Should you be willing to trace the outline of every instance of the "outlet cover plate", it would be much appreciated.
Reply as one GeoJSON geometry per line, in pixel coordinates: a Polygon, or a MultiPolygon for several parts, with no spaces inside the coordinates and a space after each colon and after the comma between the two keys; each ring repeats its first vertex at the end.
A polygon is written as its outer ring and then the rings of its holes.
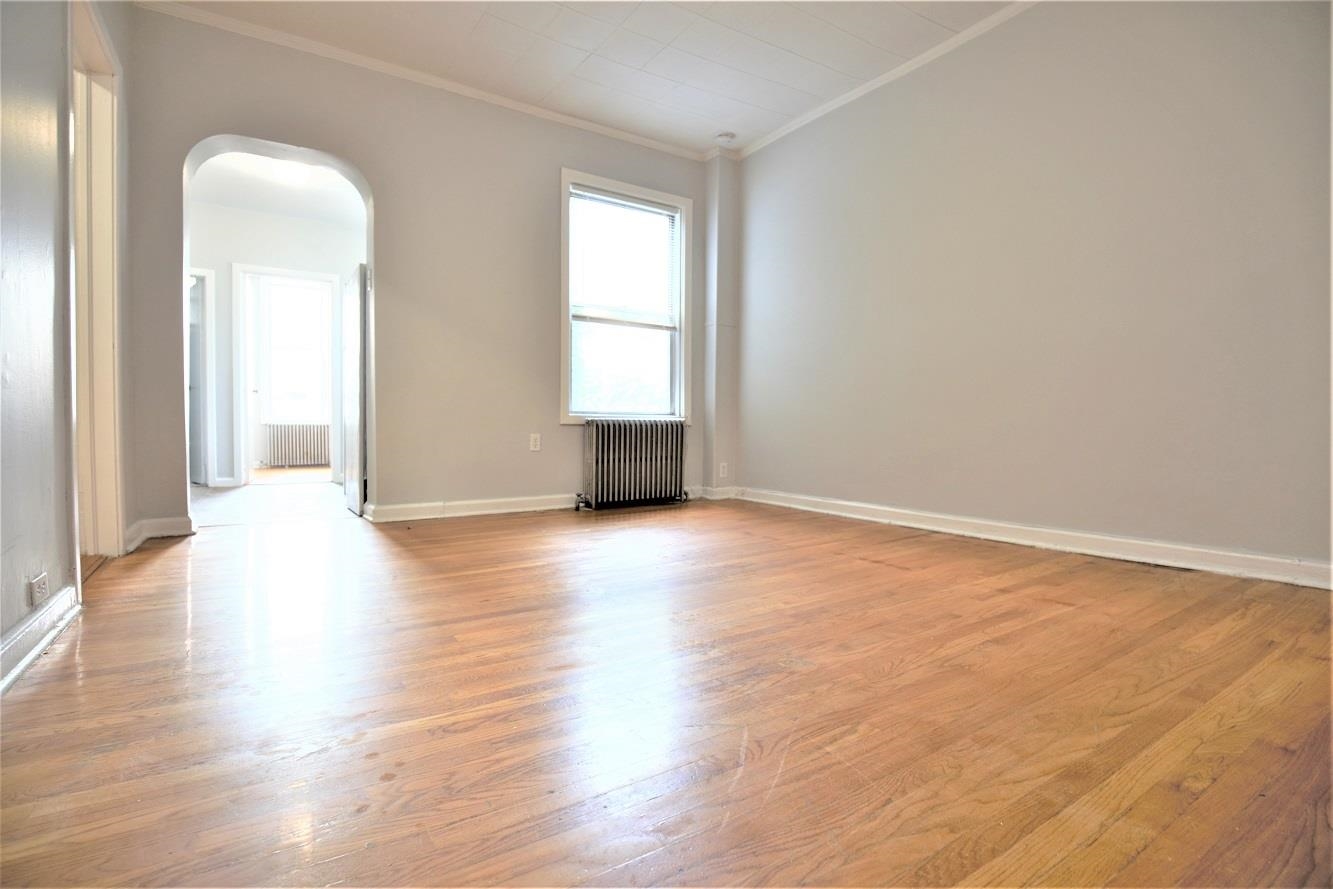
{"type": "Polygon", "coordinates": [[[37,606],[46,600],[49,596],[49,591],[48,576],[46,572],[42,573],[32,578],[29,582],[28,588],[29,594],[29,604],[32,606],[37,606]]]}

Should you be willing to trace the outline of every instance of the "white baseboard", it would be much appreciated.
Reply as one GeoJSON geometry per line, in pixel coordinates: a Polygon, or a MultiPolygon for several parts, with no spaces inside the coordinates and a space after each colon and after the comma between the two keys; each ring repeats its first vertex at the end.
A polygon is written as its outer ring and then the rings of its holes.
{"type": "Polygon", "coordinates": [[[736,499],[744,489],[736,486],[712,487],[704,486],[696,489],[692,489],[691,496],[699,499],[714,500],[736,499]]]}
{"type": "Polygon", "coordinates": [[[399,504],[383,504],[365,503],[362,516],[369,521],[376,523],[384,523],[439,518],[444,517],[445,502],[434,502],[399,504]]]}
{"type": "Polygon", "coordinates": [[[1333,587],[1333,566],[1328,562],[1236,551],[1221,550],[1190,545],[1032,526],[989,520],[901,509],[882,505],[758,489],[740,489],[736,496],[744,500],[927,530],[1137,562],[1208,571],[1228,575],[1270,580],[1324,589],[1333,587]]]}
{"type": "Polygon", "coordinates": [[[528,497],[429,502],[401,504],[367,504],[364,511],[365,518],[376,523],[383,523],[430,519],[565,509],[572,509],[574,504],[574,494],[556,494],[528,497]]]}
{"type": "Polygon", "coordinates": [[[0,646],[0,693],[8,689],[29,665],[52,643],[78,612],[81,608],[75,587],[71,585],[64,588],[50,598],[22,623],[7,635],[0,646]]]}
{"type": "Polygon", "coordinates": [[[445,513],[446,517],[454,517],[567,509],[572,511],[575,503],[575,495],[571,493],[525,497],[445,502],[445,513]]]}
{"type": "Polygon", "coordinates": [[[126,532],[125,547],[126,553],[132,552],[150,538],[189,536],[195,534],[195,527],[192,519],[188,517],[181,517],[142,519],[132,524],[126,532]]]}

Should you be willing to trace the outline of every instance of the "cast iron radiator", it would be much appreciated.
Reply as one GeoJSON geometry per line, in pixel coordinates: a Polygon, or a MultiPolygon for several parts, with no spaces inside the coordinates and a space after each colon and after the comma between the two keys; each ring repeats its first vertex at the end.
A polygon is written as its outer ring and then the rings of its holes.
{"type": "Polygon", "coordinates": [[[685,442],[685,425],[682,419],[587,419],[584,428],[584,475],[583,490],[576,498],[576,509],[585,505],[593,509],[683,501],[687,499],[683,478],[685,442]]]}
{"type": "Polygon", "coordinates": [[[272,467],[320,466],[329,465],[329,441],[330,427],[326,424],[264,424],[265,453],[263,463],[272,467]]]}

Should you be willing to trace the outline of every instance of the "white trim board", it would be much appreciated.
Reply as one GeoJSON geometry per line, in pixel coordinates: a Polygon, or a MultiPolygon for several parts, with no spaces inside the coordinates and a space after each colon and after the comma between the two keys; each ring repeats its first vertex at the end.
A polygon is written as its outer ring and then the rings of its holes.
{"type": "Polygon", "coordinates": [[[37,657],[48,648],[61,632],[81,610],[76,587],[72,585],[65,587],[51,597],[11,633],[0,648],[0,693],[6,691],[37,657]]]}
{"type": "Polygon", "coordinates": [[[132,552],[150,538],[190,536],[196,532],[193,520],[188,517],[178,517],[174,518],[159,518],[138,520],[130,526],[126,534],[126,553],[132,552]]]}
{"type": "Polygon", "coordinates": [[[365,517],[373,523],[385,523],[418,520],[568,509],[572,510],[575,502],[575,494],[556,494],[525,497],[430,502],[401,504],[366,504],[365,517]]]}
{"type": "Polygon", "coordinates": [[[443,501],[397,504],[378,504],[367,502],[364,506],[363,517],[373,523],[386,523],[441,518],[445,515],[445,505],[443,501]]]}
{"type": "Polygon", "coordinates": [[[71,488],[75,495],[72,543],[83,552],[114,556],[123,551],[124,497],[120,441],[123,413],[119,355],[120,288],[124,184],[120,176],[120,141],[125,129],[122,101],[122,70],[95,4],[80,0],[71,4],[67,32],[71,69],[66,93],[70,103],[68,167],[67,246],[71,263],[68,294],[70,410],[67,419],[73,447],[70,454],[71,488]]]}
{"type": "Polygon", "coordinates": [[[1207,571],[1227,575],[1269,580],[1323,589],[1331,588],[1333,567],[1327,562],[1208,548],[1199,546],[1033,526],[998,521],[902,509],[875,504],[757,489],[740,489],[737,498],[754,502],[958,535],[1136,562],[1207,571]]]}

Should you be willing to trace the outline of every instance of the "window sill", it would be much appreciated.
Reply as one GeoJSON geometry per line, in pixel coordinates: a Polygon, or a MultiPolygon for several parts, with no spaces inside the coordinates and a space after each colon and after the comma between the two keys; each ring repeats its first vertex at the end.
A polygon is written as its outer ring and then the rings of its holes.
{"type": "Polygon", "coordinates": [[[588,419],[622,419],[626,420],[655,419],[683,420],[687,427],[692,425],[689,415],[681,416],[645,415],[577,415],[563,414],[560,423],[564,425],[570,425],[583,426],[588,419]]]}

